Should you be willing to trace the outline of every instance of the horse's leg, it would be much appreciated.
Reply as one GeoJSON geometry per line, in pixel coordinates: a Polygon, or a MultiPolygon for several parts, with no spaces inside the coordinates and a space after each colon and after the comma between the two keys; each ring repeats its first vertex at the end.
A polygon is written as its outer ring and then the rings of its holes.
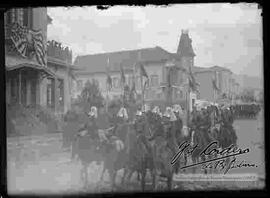
{"type": "Polygon", "coordinates": [[[172,188],[172,183],[173,175],[172,171],[169,175],[168,177],[167,175],[167,186],[168,190],[171,190],[172,188]]]}
{"type": "MultiPolygon", "coordinates": [[[[192,160],[193,164],[197,163],[197,157],[196,156],[192,156],[192,160]]],[[[192,171],[194,175],[196,172],[196,166],[192,168],[192,171]]]]}
{"type": "Polygon", "coordinates": [[[112,189],[114,189],[115,185],[115,181],[116,173],[117,171],[112,168],[110,168],[109,173],[110,180],[112,189]]]}
{"type": "Polygon", "coordinates": [[[87,165],[88,164],[84,163],[82,164],[81,177],[81,178],[83,182],[83,188],[86,188],[87,186],[87,178],[88,180],[87,175],[88,177],[87,169],[87,165]]]}
{"type": "Polygon", "coordinates": [[[156,186],[156,173],[155,168],[153,168],[151,169],[152,183],[152,189],[155,190],[156,186]]]}
{"type": "Polygon", "coordinates": [[[124,182],[128,180],[125,179],[130,179],[129,177],[130,173],[130,171],[126,166],[124,169],[124,172],[121,183],[122,185],[126,183],[124,182]],[[127,177],[128,177],[129,178],[127,178],[127,177]]]}
{"type": "Polygon", "coordinates": [[[140,175],[140,173],[137,169],[137,181],[140,181],[141,180],[140,175]]]}
{"type": "Polygon", "coordinates": [[[146,170],[144,162],[143,161],[142,165],[141,169],[142,167],[141,172],[141,186],[143,192],[145,189],[145,184],[146,170]]]}
{"type": "Polygon", "coordinates": [[[104,178],[104,174],[106,170],[105,163],[103,165],[102,172],[100,177],[99,182],[102,182],[104,178]]]}

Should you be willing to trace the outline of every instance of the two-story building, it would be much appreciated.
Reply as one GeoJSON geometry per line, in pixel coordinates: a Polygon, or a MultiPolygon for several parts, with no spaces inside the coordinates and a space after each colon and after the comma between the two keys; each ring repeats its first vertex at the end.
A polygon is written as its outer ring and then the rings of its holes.
{"type": "Polygon", "coordinates": [[[140,72],[133,67],[138,63],[142,63],[149,77],[149,82],[145,92],[145,101],[150,103],[157,100],[160,101],[168,101],[168,83],[172,87],[170,95],[173,103],[187,103],[187,88],[188,76],[184,69],[188,72],[189,67],[193,67],[194,57],[195,55],[192,48],[191,41],[188,34],[188,31],[182,31],[178,48],[177,53],[171,53],[159,47],[139,49],[137,50],[123,51],[99,54],[80,56],[76,57],[74,64],[81,70],[76,72],[77,84],[77,92],[74,97],[79,95],[83,88],[86,81],[94,79],[99,83],[99,87],[103,95],[106,96],[107,92],[106,80],[107,78],[107,66],[109,69],[109,73],[112,79],[112,89],[109,93],[109,98],[118,98],[122,93],[122,89],[120,81],[121,77],[120,70],[120,66],[123,66],[127,84],[131,87],[135,75],[136,90],[138,94],[142,94],[142,87],[140,77],[140,72]]]}
{"type": "Polygon", "coordinates": [[[72,56],[69,49],[61,49],[51,43],[47,43],[47,25],[51,23],[52,19],[47,14],[47,8],[18,8],[8,10],[5,14],[5,56],[6,78],[6,98],[7,104],[20,104],[24,106],[31,106],[40,105],[40,106],[53,108],[54,113],[64,112],[68,109],[70,104],[69,99],[70,70],[72,70],[71,62],[72,56]],[[57,53],[61,53],[58,57],[57,53]]]}
{"type": "Polygon", "coordinates": [[[233,74],[229,69],[222,67],[218,66],[214,66],[212,67],[207,68],[199,67],[194,67],[194,74],[196,81],[200,84],[198,88],[199,90],[198,98],[209,101],[216,102],[222,101],[227,100],[225,101],[231,102],[237,93],[238,86],[239,84],[234,80],[232,74],[233,74]],[[215,89],[213,85],[213,80],[215,80],[218,90],[215,89]]]}

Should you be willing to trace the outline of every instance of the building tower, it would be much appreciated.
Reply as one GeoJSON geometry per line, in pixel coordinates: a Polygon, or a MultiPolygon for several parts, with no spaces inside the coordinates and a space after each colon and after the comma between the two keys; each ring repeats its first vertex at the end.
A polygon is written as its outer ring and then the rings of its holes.
{"type": "Polygon", "coordinates": [[[190,39],[188,34],[188,30],[182,30],[182,32],[179,43],[177,51],[177,55],[179,56],[181,64],[181,66],[185,68],[185,69],[189,69],[189,67],[193,67],[194,65],[194,60],[195,54],[192,47],[192,40],[190,39]]]}
{"type": "MultiPolygon", "coordinates": [[[[192,41],[189,36],[188,31],[189,30],[182,30],[182,32],[179,43],[177,51],[178,59],[179,57],[181,67],[182,67],[187,71],[189,71],[190,68],[192,71],[194,64],[194,60],[195,54],[193,50],[192,43],[192,41]]],[[[185,86],[186,106],[187,109],[192,110],[192,106],[194,105],[195,100],[193,96],[191,97],[190,91],[188,86],[185,86]]],[[[189,81],[188,80],[188,75],[186,74],[183,75],[184,83],[186,85],[187,85],[189,81]]]]}

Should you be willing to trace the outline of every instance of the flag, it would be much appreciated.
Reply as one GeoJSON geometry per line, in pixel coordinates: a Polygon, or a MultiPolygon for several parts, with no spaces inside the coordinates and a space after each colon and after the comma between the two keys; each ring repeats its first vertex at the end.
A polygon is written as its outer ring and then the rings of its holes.
{"type": "Polygon", "coordinates": [[[110,75],[108,73],[107,75],[107,82],[106,80],[108,88],[110,91],[112,88],[112,79],[110,75]]]}
{"type": "Polygon", "coordinates": [[[121,77],[121,82],[123,86],[125,83],[125,76],[122,64],[120,67],[121,77]]]}
{"type": "Polygon", "coordinates": [[[30,30],[26,27],[22,26],[18,23],[14,23],[11,27],[11,39],[13,43],[20,55],[26,58],[30,52],[34,51],[36,59],[39,64],[43,66],[46,66],[46,61],[45,57],[46,55],[45,51],[46,47],[44,44],[44,40],[43,38],[42,31],[30,30]]]}
{"type": "Polygon", "coordinates": [[[76,80],[76,77],[73,71],[73,69],[72,71],[70,67],[69,66],[68,72],[69,76],[74,80],[76,80]]]}
{"type": "Polygon", "coordinates": [[[27,36],[29,33],[29,32],[28,28],[21,26],[17,23],[15,23],[10,27],[6,27],[11,29],[10,33],[11,33],[10,37],[13,43],[17,50],[20,54],[22,56],[26,58],[28,56],[26,56],[29,45],[28,46],[27,36]]]}
{"type": "Polygon", "coordinates": [[[144,84],[144,91],[146,87],[149,86],[149,79],[148,77],[144,84]]]}
{"type": "Polygon", "coordinates": [[[107,63],[107,78],[106,82],[108,87],[108,90],[111,90],[112,88],[112,79],[109,73],[109,65],[110,61],[108,56],[107,63]]]}
{"type": "Polygon", "coordinates": [[[212,85],[214,89],[214,90],[219,91],[220,91],[217,85],[216,79],[214,77],[212,80],[212,85]]]}
{"type": "Polygon", "coordinates": [[[197,87],[199,86],[199,83],[197,83],[193,74],[191,70],[191,68],[189,68],[189,78],[188,76],[189,82],[189,87],[190,87],[192,91],[198,91],[197,87]]]}
{"type": "Polygon", "coordinates": [[[144,67],[143,64],[140,63],[140,75],[146,77],[148,80],[148,76],[144,67]]]}
{"type": "Polygon", "coordinates": [[[46,66],[46,61],[45,56],[46,58],[46,51],[45,53],[46,48],[44,44],[44,41],[43,36],[41,31],[37,31],[31,30],[29,31],[31,32],[34,45],[35,52],[36,58],[36,59],[40,65],[45,66],[46,66]]]}

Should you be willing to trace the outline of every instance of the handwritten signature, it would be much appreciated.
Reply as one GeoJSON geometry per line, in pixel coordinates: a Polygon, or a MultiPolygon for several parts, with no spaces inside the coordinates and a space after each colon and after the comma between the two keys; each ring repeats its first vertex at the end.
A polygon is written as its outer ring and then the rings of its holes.
{"type": "MultiPolygon", "coordinates": [[[[203,165],[203,168],[215,168],[219,167],[221,170],[225,170],[224,174],[226,174],[229,170],[234,168],[249,167],[258,167],[254,164],[250,164],[244,161],[237,165],[236,156],[245,154],[249,152],[249,148],[243,149],[239,148],[234,145],[232,145],[228,147],[223,149],[217,148],[218,142],[216,141],[212,142],[203,149],[200,149],[201,151],[199,154],[200,157],[204,156],[209,159],[201,162],[195,163],[181,167],[180,169],[183,169],[200,165],[203,165]],[[233,157],[233,158],[230,162],[226,161],[226,158],[231,158],[229,157],[233,157]]],[[[179,146],[179,150],[178,151],[173,157],[171,161],[172,165],[176,163],[176,162],[180,157],[185,155],[187,156],[191,156],[194,152],[195,150],[200,148],[199,147],[199,145],[192,146],[189,142],[185,141],[179,146]]]]}

